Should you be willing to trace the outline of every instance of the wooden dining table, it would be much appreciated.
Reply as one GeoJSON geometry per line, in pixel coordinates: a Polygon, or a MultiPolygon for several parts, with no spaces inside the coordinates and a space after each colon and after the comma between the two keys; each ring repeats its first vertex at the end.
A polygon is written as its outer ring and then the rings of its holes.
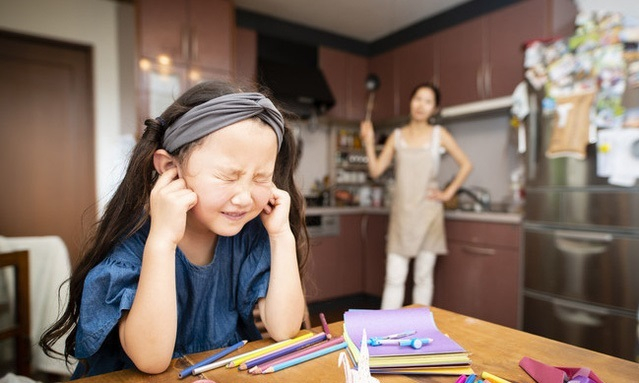
{"type": "MultiPolygon", "coordinates": [[[[469,352],[474,372],[479,375],[485,371],[514,383],[531,383],[536,382],[519,365],[519,361],[525,356],[548,365],[562,367],[585,367],[591,369],[604,383],[624,383],[639,382],[639,363],[615,357],[553,340],[445,310],[431,307],[437,325],[441,331],[452,338],[469,352]]],[[[149,375],[133,369],[120,371],[78,380],[83,383],[101,382],[106,383],[126,382],[141,383],[174,383],[181,382],[192,383],[205,378],[218,383],[257,383],[290,382],[327,383],[345,382],[343,368],[338,366],[338,351],[271,374],[253,375],[235,368],[220,368],[182,379],[178,379],[178,372],[206,358],[220,350],[211,350],[174,359],[167,371],[156,375],[149,375]]],[[[406,383],[417,382],[440,383],[454,383],[459,376],[429,375],[379,375],[374,375],[383,383],[406,383]]],[[[273,343],[270,338],[249,343],[228,356],[244,353],[273,343]]],[[[343,331],[343,322],[336,322],[328,325],[332,336],[340,336],[343,331]]],[[[323,330],[319,327],[311,330],[318,333],[323,330]]]]}

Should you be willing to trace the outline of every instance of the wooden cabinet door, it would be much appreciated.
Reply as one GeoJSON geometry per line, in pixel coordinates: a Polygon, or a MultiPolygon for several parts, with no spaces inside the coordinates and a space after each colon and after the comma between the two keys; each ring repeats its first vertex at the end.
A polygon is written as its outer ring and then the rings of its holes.
{"type": "Polygon", "coordinates": [[[442,99],[442,106],[449,106],[476,101],[485,97],[483,80],[484,62],[484,18],[480,17],[444,30],[435,35],[438,55],[439,81],[442,99]]]}
{"type": "Polygon", "coordinates": [[[389,216],[386,214],[368,214],[363,217],[363,233],[364,271],[365,293],[377,297],[381,297],[383,292],[386,264],[386,244],[389,216]]]}
{"type": "MultiPolygon", "coordinates": [[[[456,272],[454,278],[437,285],[435,290],[440,292],[436,306],[494,323],[516,328],[517,324],[518,280],[518,252],[511,249],[484,245],[480,246],[455,242],[449,245],[449,254],[437,260],[441,268],[455,268],[456,272]]],[[[441,280],[441,276],[437,273],[436,280],[441,280]]]]}
{"type": "Polygon", "coordinates": [[[519,225],[450,220],[446,224],[449,254],[438,257],[435,272],[435,286],[433,304],[432,305],[517,329],[518,323],[520,280],[520,256],[519,252],[520,230],[519,225]]]}
{"type": "Polygon", "coordinates": [[[485,72],[486,96],[491,98],[511,95],[518,83],[524,79],[523,61],[524,55],[524,42],[544,37],[544,27],[547,23],[546,16],[545,1],[537,0],[525,0],[491,13],[487,16],[488,50],[488,65],[485,72]]]}
{"type": "Polygon", "coordinates": [[[232,2],[227,0],[189,0],[190,40],[190,64],[212,69],[216,72],[224,72],[231,74],[234,66],[233,57],[233,35],[235,28],[234,8],[232,2]]]}
{"type": "Polygon", "coordinates": [[[435,40],[432,36],[428,36],[399,47],[396,52],[396,60],[401,70],[398,70],[397,79],[397,91],[399,99],[399,115],[410,115],[410,94],[417,85],[426,82],[435,82],[435,40]]]}
{"type": "Polygon", "coordinates": [[[370,71],[378,76],[380,80],[380,87],[376,92],[372,119],[375,121],[397,116],[399,112],[399,107],[396,87],[395,74],[396,70],[395,55],[395,51],[392,50],[373,57],[370,61],[370,71]]]}
{"type": "Polygon", "coordinates": [[[174,64],[185,64],[189,61],[188,52],[189,47],[188,36],[188,30],[189,26],[187,6],[185,0],[138,0],[137,9],[140,56],[154,60],[163,55],[168,56],[174,64]]]}
{"type": "Polygon", "coordinates": [[[328,47],[320,46],[319,51],[319,66],[325,76],[331,90],[336,101],[335,105],[328,111],[327,115],[334,118],[355,121],[363,120],[365,113],[367,92],[365,86],[365,82],[368,69],[368,62],[366,57],[360,56],[339,50],[333,49],[328,47]]]}
{"type": "Polygon", "coordinates": [[[363,289],[362,256],[361,237],[361,225],[362,215],[340,215],[340,236],[332,236],[311,238],[311,250],[305,281],[307,301],[314,302],[361,293],[363,289]]]}
{"type": "Polygon", "coordinates": [[[365,118],[367,101],[368,97],[368,92],[365,86],[366,79],[368,74],[368,59],[365,57],[347,53],[348,65],[348,79],[347,96],[346,119],[354,121],[360,121],[365,118]]]}
{"type": "Polygon", "coordinates": [[[235,78],[240,84],[249,83],[253,84],[256,80],[257,72],[257,32],[254,30],[243,28],[237,28],[236,32],[235,53],[235,78]]]}
{"type": "Polygon", "coordinates": [[[328,116],[339,119],[346,118],[347,113],[348,93],[348,60],[347,53],[339,50],[323,46],[319,47],[319,66],[323,73],[330,88],[336,103],[327,113],[328,116]]]}

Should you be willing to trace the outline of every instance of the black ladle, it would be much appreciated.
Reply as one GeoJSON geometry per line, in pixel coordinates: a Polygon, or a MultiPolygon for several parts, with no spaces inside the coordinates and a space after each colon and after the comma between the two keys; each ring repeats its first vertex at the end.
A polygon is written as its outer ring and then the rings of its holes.
{"type": "Polygon", "coordinates": [[[374,104],[375,92],[380,86],[380,81],[379,77],[375,74],[372,73],[367,76],[365,84],[367,89],[369,93],[367,105],[366,110],[366,121],[370,121],[374,104]]]}

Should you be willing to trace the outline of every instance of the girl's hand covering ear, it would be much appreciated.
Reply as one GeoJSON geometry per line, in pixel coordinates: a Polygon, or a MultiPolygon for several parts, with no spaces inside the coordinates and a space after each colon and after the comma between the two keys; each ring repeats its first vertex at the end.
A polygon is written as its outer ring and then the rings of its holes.
{"type": "Polygon", "coordinates": [[[263,210],[261,217],[263,223],[269,234],[270,235],[276,235],[290,231],[289,219],[290,203],[290,196],[286,191],[279,189],[273,184],[272,190],[273,194],[268,203],[263,210]]]}
{"type": "Polygon", "coordinates": [[[150,199],[151,231],[158,235],[158,238],[166,238],[176,245],[182,238],[185,232],[186,218],[186,214],[197,202],[197,195],[191,190],[187,188],[184,180],[178,177],[178,172],[176,167],[172,167],[159,176],[151,192],[150,199]]]}

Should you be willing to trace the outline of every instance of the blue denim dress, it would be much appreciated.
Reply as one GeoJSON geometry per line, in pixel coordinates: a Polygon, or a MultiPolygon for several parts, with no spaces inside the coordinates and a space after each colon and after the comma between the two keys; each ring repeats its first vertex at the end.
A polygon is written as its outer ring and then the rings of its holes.
{"type": "MultiPolygon", "coordinates": [[[[180,249],[176,249],[176,281],[178,312],[178,331],[173,357],[229,346],[243,339],[252,340],[261,339],[260,334],[255,325],[252,311],[258,299],[266,295],[270,273],[270,248],[269,237],[261,221],[258,217],[245,225],[241,232],[232,237],[219,237],[213,261],[206,266],[197,266],[190,263],[180,249]]],[[[142,229],[115,247],[109,256],[91,270],[85,280],[76,337],[75,357],[86,360],[88,367],[79,362],[72,379],[135,367],[120,345],[117,324],[123,313],[131,308],[136,292],[141,269],[143,250],[151,226],[148,222],[142,229]]]]}

